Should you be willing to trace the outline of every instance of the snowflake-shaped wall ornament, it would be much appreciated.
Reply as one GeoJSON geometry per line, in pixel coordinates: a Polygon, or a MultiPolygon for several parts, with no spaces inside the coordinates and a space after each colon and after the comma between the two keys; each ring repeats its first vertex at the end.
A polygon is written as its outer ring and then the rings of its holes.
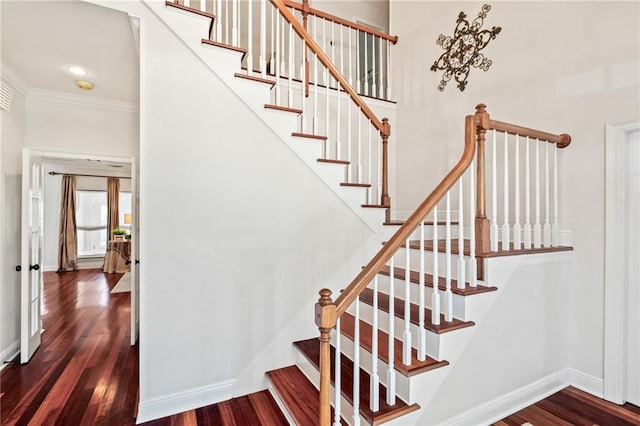
{"type": "Polygon", "coordinates": [[[454,77],[460,91],[464,91],[471,66],[487,71],[493,62],[479,52],[486,47],[491,40],[496,38],[496,35],[500,33],[501,27],[494,27],[490,30],[480,30],[487,15],[491,8],[488,4],[485,4],[476,18],[470,24],[464,11],[459,13],[453,37],[440,35],[436,41],[445,51],[431,67],[431,71],[445,70],[437,89],[443,92],[447,83],[454,77]]]}

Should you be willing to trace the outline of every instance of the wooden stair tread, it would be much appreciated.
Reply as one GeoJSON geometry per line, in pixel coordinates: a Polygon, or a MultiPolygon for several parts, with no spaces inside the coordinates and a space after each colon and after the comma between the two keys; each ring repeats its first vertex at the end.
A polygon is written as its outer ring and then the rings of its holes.
{"type": "Polygon", "coordinates": [[[175,8],[180,10],[185,11],[199,15],[205,17],[212,19],[212,20],[215,19],[215,15],[212,14],[195,8],[189,7],[179,3],[175,2],[166,1],[165,4],[166,6],[175,8]]]}
{"type": "MultiPolygon", "coordinates": [[[[506,251],[501,249],[496,252],[491,252],[482,254],[478,253],[475,254],[476,258],[488,258],[528,254],[549,253],[553,252],[572,251],[573,247],[568,246],[548,247],[525,249],[515,249],[513,243],[510,243],[510,250],[506,251]]],[[[465,239],[464,242],[463,255],[470,256],[470,241],[465,239]]],[[[457,239],[451,241],[451,254],[459,254],[457,239]]],[[[438,240],[438,252],[442,253],[446,253],[445,244],[445,240],[443,239],[438,240]]],[[[420,240],[410,240],[410,249],[420,249],[420,240]]],[[[433,240],[425,240],[425,250],[429,251],[433,251],[433,240]]],[[[406,243],[401,246],[405,247],[406,243]]]]}
{"type": "Polygon", "coordinates": [[[387,205],[369,204],[362,204],[361,207],[366,208],[382,208],[387,209],[391,207],[387,205]]]}
{"type": "MultiPolygon", "coordinates": [[[[412,348],[411,365],[404,365],[402,361],[403,345],[401,340],[394,338],[394,368],[405,376],[413,376],[420,373],[449,365],[449,361],[439,361],[427,356],[424,361],[418,360],[417,350],[412,348]]],[[[360,320],[360,345],[371,353],[372,351],[372,343],[373,327],[367,322],[360,320]]],[[[340,329],[342,334],[354,341],[355,323],[355,317],[349,313],[345,313],[341,317],[340,329]]],[[[388,343],[389,335],[385,332],[379,329],[378,332],[378,357],[385,362],[389,362],[388,351],[388,343]]]]}
{"type": "MultiPolygon", "coordinates": [[[[483,286],[479,285],[476,287],[470,287],[467,282],[464,289],[457,288],[457,280],[453,279],[451,281],[451,289],[452,293],[464,296],[483,293],[487,292],[496,291],[498,287],[490,286],[483,286]]],[[[405,279],[405,268],[394,267],[394,277],[403,280],[405,279]]],[[[425,286],[432,288],[433,286],[433,274],[424,273],[424,280],[425,286]]],[[[419,271],[410,270],[410,283],[419,284],[419,271]]],[[[442,277],[439,277],[438,282],[438,286],[439,290],[446,291],[446,278],[442,277]]],[[[390,266],[384,266],[379,272],[381,275],[390,276],[390,266]]]]}
{"type": "MultiPolygon", "coordinates": [[[[374,413],[369,409],[370,389],[370,375],[364,370],[360,368],[360,413],[370,424],[377,425],[391,420],[421,408],[416,404],[409,405],[396,396],[396,404],[392,407],[386,403],[386,387],[380,384],[379,393],[380,398],[378,411],[374,413]]],[[[353,404],[353,377],[354,363],[342,353],[340,358],[341,366],[341,393],[343,397],[353,404]]],[[[320,344],[319,339],[315,338],[293,343],[307,359],[313,364],[316,369],[319,369],[320,349],[320,344]]],[[[335,349],[332,345],[331,350],[331,382],[335,384],[335,349]]]]}
{"type": "MultiPolygon", "coordinates": [[[[406,220],[388,220],[383,223],[383,225],[390,226],[400,226],[404,224],[406,220]]],[[[423,223],[428,226],[433,226],[435,222],[431,221],[424,221],[423,223]]],[[[437,224],[440,225],[446,225],[446,221],[438,221],[437,224]]],[[[451,221],[450,224],[453,225],[457,225],[460,223],[457,221],[451,221]]]]}
{"type": "Polygon", "coordinates": [[[245,74],[240,73],[236,73],[235,72],[234,77],[262,83],[268,84],[272,86],[275,84],[275,81],[263,78],[245,74]]]}
{"type": "Polygon", "coordinates": [[[328,139],[327,136],[318,135],[295,132],[291,134],[294,137],[308,138],[313,139],[322,140],[324,141],[328,139]]]}
{"type": "Polygon", "coordinates": [[[371,184],[361,183],[352,183],[344,182],[339,184],[341,185],[339,186],[353,187],[357,187],[370,188],[371,186],[371,184]]]}
{"type": "MultiPolygon", "coordinates": [[[[425,328],[437,334],[440,334],[476,325],[470,321],[462,321],[455,318],[450,322],[446,322],[442,313],[440,325],[433,325],[431,318],[431,309],[425,307],[425,328]]],[[[389,295],[378,291],[378,308],[385,312],[389,313],[389,295]]],[[[403,318],[404,312],[404,300],[398,298],[394,298],[394,313],[396,317],[403,318]]],[[[365,288],[360,296],[360,301],[369,305],[373,306],[373,289],[365,288]]],[[[419,306],[411,302],[410,307],[410,322],[419,326],[419,306]]],[[[424,295],[429,298],[430,295],[424,295]]]]}
{"type": "Polygon", "coordinates": [[[335,164],[348,165],[350,164],[350,162],[345,160],[341,160],[325,159],[321,158],[316,160],[319,162],[335,164]]]}
{"type": "Polygon", "coordinates": [[[244,55],[246,54],[247,50],[243,48],[238,47],[213,41],[209,39],[202,39],[202,44],[204,44],[212,46],[226,49],[238,52],[243,54],[244,55]]]}
{"type": "Polygon", "coordinates": [[[303,111],[299,109],[285,107],[277,105],[271,104],[266,104],[265,103],[264,108],[269,109],[294,113],[300,115],[298,114],[302,114],[303,111]]]}
{"type": "MultiPolygon", "coordinates": [[[[287,408],[288,412],[299,426],[315,426],[318,424],[319,408],[319,391],[302,372],[298,367],[294,365],[270,371],[266,373],[277,392],[280,398],[287,408]]],[[[342,419],[342,424],[346,426],[346,422],[342,419]]],[[[333,422],[333,408],[331,418],[333,422]]]]}

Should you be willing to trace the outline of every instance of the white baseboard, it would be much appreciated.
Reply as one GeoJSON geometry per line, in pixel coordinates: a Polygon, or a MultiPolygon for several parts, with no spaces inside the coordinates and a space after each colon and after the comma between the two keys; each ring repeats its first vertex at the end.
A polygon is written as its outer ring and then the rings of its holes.
{"type": "Polygon", "coordinates": [[[566,369],[555,373],[494,399],[449,419],[441,423],[448,425],[487,425],[499,420],[555,393],[568,386],[567,379],[568,374],[566,369]]]}
{"type": "Polygon", "coordinates": [[[4,363],[10,361],[18,355],[20,351],[20,341],[21,340],[17,339],[12,343],[5,349],[0,352],[0,371],[4,367],[4,363]]]}
{"type": "Polygon", "coordinates": [[[159,397],[140,402],[136,424],[142,423],[164,417],[224,401],[232,398],[235,380],[217,383],[159,397]]]}
{"type": "Polygon", "coordinates": [[[604,398],[604,380],[587,374],[577,370],[570,368],[567,371],[567,380],[570,385],[586,392],[599,398],[604,398]]]}

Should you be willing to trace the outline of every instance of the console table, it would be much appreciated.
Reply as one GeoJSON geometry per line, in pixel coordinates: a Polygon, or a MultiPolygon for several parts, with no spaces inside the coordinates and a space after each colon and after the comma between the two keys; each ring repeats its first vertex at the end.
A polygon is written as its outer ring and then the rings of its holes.
{"type": "Polygon", "coordinates": [[[114,240],[108,242],[103,269],[104,273],[123,273],[129,271],[129,266],[127,263],[130,257],[131,245],[131,241],[112,241],[114,240]]]}

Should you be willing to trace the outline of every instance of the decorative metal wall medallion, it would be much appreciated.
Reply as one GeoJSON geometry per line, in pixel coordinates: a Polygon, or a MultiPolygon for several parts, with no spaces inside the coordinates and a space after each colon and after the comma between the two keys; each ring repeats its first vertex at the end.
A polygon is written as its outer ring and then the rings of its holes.
{"type": "Polygon", "coordinates": [[[431,71],[445,70],[437,89],[443,91],[449,81],[454,77],[460,91],[464,91],[471,66],[487,71],[493,62],[480,53],[497,34],[501,32],[501,27],[493,27],[489,30],[480,30],[487,15],[491,9],[491,5],[485,4],[476,18],[470,24],[465,13],[461,11],[458,16],[453,37],[441,34],[436,41],[445,51],[431,67],[431,71]]]}

